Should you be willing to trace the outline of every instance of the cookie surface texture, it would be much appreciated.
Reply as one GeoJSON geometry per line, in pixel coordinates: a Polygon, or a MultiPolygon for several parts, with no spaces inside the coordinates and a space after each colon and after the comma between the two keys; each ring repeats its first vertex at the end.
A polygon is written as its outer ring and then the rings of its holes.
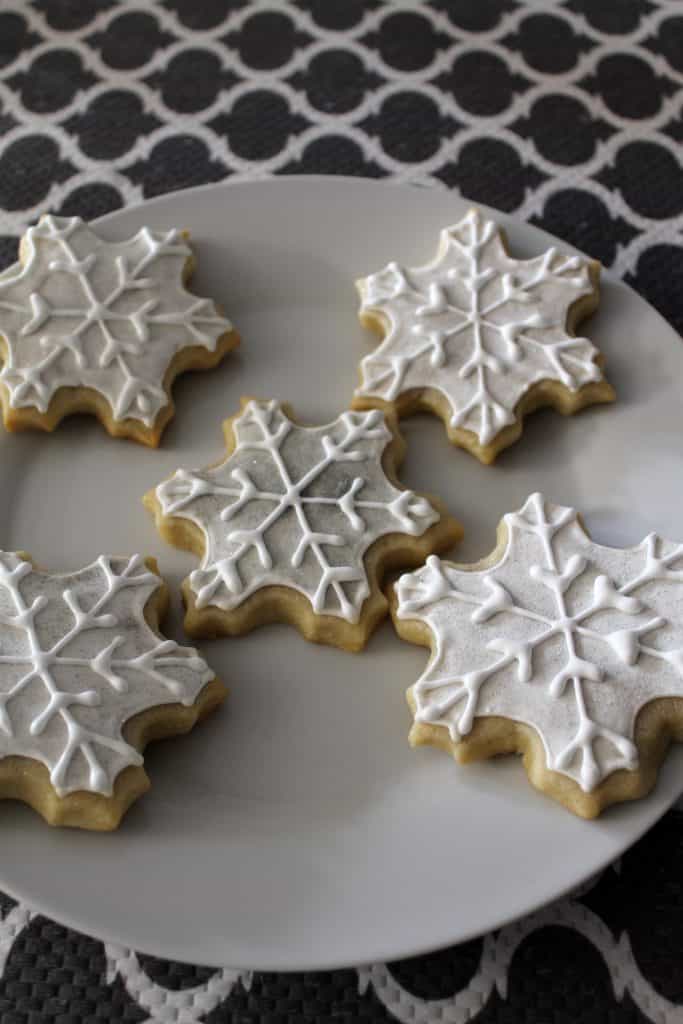
{"type": "Polygon", "coordinates": [[[288,408],[280,402],[243,399],[242,411],[224,424],[228,458],[214,467],[193,471],[181,469],[145,497],[164,539],[201,555],[202,563],[183,584],[187,612],[185,626],[192,637],[242,633],[265,622],[286,621],[296,625],[307,639],[355,650],[360,649],[388,607],[379,585],[384,570],[418,564],[431,552],[450,546],[462,534],[459,525],[443,513],[437,502],[402,488],[394,475],[404,447],[393,422],[378,411],[344,412],[333,422],[321,427],[301,426],[288,408]]]}
{"type": "Polygon", "coordinates": [[[654,784],[658,767],[671,738],[683,739],[683,546],[651,534],[633,549],[603,547],[591,541],[574,509],[552,504],[535,493],[520,511],[503,516],[497,547],[490,557],[473,566],[455,566],[432,556],[422,568],[398,579],[392,611],[398,632],[403,638],[432,647],[428,669],[407,693],[414,717],[410,743],[442,746],[462,762],[508,752],[522,753],[530,782],[582,816],[593,817],[607,804],[644,795],[654,784]]]}
{"type": "Polygon", "coordinates": [[[381,344],[360,363],[360,383],[353,400],[354,408],[392,408],[399,416],[425,409],[442,417],[450,440],[487,464],[521,435],[523,415],[546,404],[567,415],[593,403],[613,401],[614,392],[602,373],[602,356],[588,339],[574,336],[574,326],[598,305],[599,263],[550,248],[543,255],[524,261],[509,257],[502,231],[473,209],[457,224],[442,231],[437,257],[427,265],[406,270],[394,262],[357,283],[361,299],[360,320],[382,336],[381,344]]]}
{"type": "Polygon", "coordinates": [[[167,602],[166,588],[152,559],[102,557],[78,572],[56,576],[37,570],[23,553],[0,552],[0,796],[26,801],[51,824],[102,830],[115,829],[128,806],[149,787],[141,752],[147,741],[186,731],[223,700],[225,690],[196,651],[164,638],[157,630],[167,602]]]}
{"type": "Polygon", "coordinates": [[[112,436],[127,437],[155,447],[174,411],[170,391],[174,378],[184,370],[214,367],[240,338],[211,300],[192,295],[185,287],[194,267],[194,257],[183,233],[173,230],[157,232],[144,227],[133,237],[121,242],[102,241],[80,218],[44,217],[22,237],[19,262],[0,275],[0,352],[5,362],[0,374],[0,398],[7,430],[30,428],[53,430],[64,416],[77,412],[93,412],[112,436]]]}

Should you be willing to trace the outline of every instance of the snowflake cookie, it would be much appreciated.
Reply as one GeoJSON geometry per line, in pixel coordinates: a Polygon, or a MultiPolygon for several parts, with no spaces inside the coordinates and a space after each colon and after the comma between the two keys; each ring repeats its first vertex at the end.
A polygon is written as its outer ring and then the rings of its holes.
{"type": "Polygon", "coordinates": [[[76,412],[93,412],[112,436],[128,437],[155,447],[174,411],[170,391],[174,378],[183,370],[214,367],[240,341],[230,322],[220,315],[212,301],[194,296],[184,288],[195,264],[184,234],[174,230],[154,232],[145,227],[126,242],[104,242],[79,218],[44,217],[22,237],[19,262],[0,275],[0,353],[5,360],[0,376],[0,398],[7,430],[31,427],[52,431],[65,415],[76,412]]]}
{"type": "Polygon", "coordinates": [[[403,638],[432,648],[429,666],[408,694],[414,717],[411,744],[434,744],[448,749],[461,763],[505,752],[521,752],[531,782],[582,816],[593,817],[609,803],[641,796],[652,787],[669,738],[683,736],[683,546],[650,534],[636,548],[618,549],[598,545],[586,534],[575,509],[554,505],[534,493],[520,511],[505,516],[500,524],[498,545],[492,556],[475,566],[456,566],[432,557],[418,571],[402,576],[396,585],[395,625],[403,638]]]}
{"type": "Polygon", "coordinates": [[[51,824],[102,830],[115,828],[127,807],[150,786],[140,752],[149,740],[186,731],[223,700],[225,690],[196,651],[161,637],[158,626],[167,604],[167,590],[152,559],[100,557],[81,571],[56,576],[37,570],[25,554],[0,552],[0,795],[28,802],[51,824]]]}
{"type": "Polygon", "coordinates": [[[491,463],[499,452],[520,437],[524,414],[547,404],[568,415],[592,403],[613,401],[614,393],[602,375],[602,358],[590,341],[573,335],[574,326],[598,305],[599,263],[552,249],[533,259],[520,261],[509,257],[502,229],[473,209],[458,224],[442,231],[436,259],[424,266],[405,270],[392,261],[381,271],[359,281],[361,322],[384,336],[378,348],[360,362],[360,383],[353,401],[354,408],[392,408],[399,416],[426,408],[442,418],[452,443],[468,450],[484,463],[491,463]]]}
{"type": "Polygon", "coordinates": [[[430,553],[448,546],[460,537],[460,526],[442,512],[438,503],[401,488],[394,475],[404,450],[394,423],[378,411],[342,413],[334,422],[320,427],[299,426],[288,407],[276,401],[242,400],[242,411],[224,424],[228,457],[218,465],[199,471],[179,470],[144,498],[166,540],[202,555],[202,565],[185,580],[186,630],[192,637],[237,634],[269,621],[286,621],[296,625],[307,639],[355,650],[362,648],[388,605],[378,586],[385,568],[418,564],[430,553]]]}

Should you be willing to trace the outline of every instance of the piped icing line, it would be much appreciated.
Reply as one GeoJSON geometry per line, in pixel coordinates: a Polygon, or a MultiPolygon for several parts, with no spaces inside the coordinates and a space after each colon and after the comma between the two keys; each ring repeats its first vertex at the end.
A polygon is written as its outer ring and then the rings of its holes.
{"type": "Polygon", "coordinates": [[[124,724],[139,712],[165,704],[191,705],[214,675],[196,651],[159,636],[145,620],[145,606],[163,583],[138,554],[128,558],[101,557],[75,574],[52,575],[38,571],[22,554],[0,552],[0,758],[20,756],[37,760],[47,767],[53,789],[61,797],[79,790],[110,796],[117,776],[126,766],[143,764],[142,755],[125,739],[124,724]]]}
{"type": "Polygon", "coordinates": [[[241,605],[253,593],[270,586],[292,587],[307,598],[316,614],[334,616],[356,624],[370,591],[364,557],[370,546],[382,536],[400,533],[418,537],[441,518],[427,500],[409,490],[400,490],[386,477],[381,456],[393,438],[381,411],[343,412],[334,422],[318,428],[297,425],[280,402],[249,400],[232,423],[235,450],[217,467],[191,471],[180,469],[153,492],[163,517],[188,520],[201,530],[206,542],[201,566],[190,574],[189,583],[197,609],[213,606],[228,611],[241,605]]]}
{"type": "Polygon", "coordinates": [[[160,410],[170,401],[162,383],[174,356],[182,349],[196,345],[214,353],[219,338],[233,328],[228,320],[219,315],[213,302],[190,294],[183,285],[183,273],[193,253],[177,230],[154,232],[146,227],[124,242],[104,242],[79,218],[44,217],[26,233],[22,242],[22,261],[0,276],[0,337],[4,340],[5,363],[0,374],[11,408],[34,408],[45,414],[56,392],[63,387],[89,387],[107,399],[115,421],[134,419],[151,428],[160,410]]]}
{"type": "Polygon", "coordinates": [[[500,716],[533,727],[543,744],[547,769],[566,775],[588,794],[617,769],[637,770],[640,758],[634,741],[637,713],[657,697],[683,697],[683,546],[650,534],[636,548],[618,549],[596,545],[584,531],[573,508],[555,505],[534,493],[520,511],[504,516],[507,545],[498,562],[481,570],[456,567],[433,556],[416,572],[403,575],[397,583],[397,620],[414,620],[428,627],[434,645],[428,668],[411,689],[415,722],[445,728],[456,744],[470,733],[477,717],[500,716]]]}
{"type": "Polygon", "coordinates": [[[441,231],[438,255],[429,265],[407,269],[392,261],[382,270],[358,282],[361,317],[378,316],[387,329],[381,344],[361,361],[361,379],[355,398],[391,402],[419,388],[437,391],[448,403],[450,427],[473,431],[481,446],[489,446],[503,429],[515,422],[518,402],[531,387],[541,381],[556,381],[574,394],[588,384],[605,380],[597,361],[599,353],[589,340],[567,333],[569,310],[579,300],[596,293],[590,270],[597,265],[581,257],[563,254],[553,247],[534,259],[519,261],[508,256],[499,227],[472,209],[460,222],[441,231]]]}

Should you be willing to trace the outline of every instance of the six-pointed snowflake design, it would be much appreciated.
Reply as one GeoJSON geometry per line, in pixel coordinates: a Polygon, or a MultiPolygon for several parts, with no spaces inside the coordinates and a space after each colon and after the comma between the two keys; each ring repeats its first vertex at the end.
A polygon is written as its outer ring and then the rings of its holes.
{"type": "Polygon", "coordinates": [[[426,623],[433,639],[433,654],[426,671],[412,689],[416,721],[446,727],[455,743],[468,734],[476,717],[497,715],[533,726],[544,744],[547,768],[567,775],[588,793],[615,769],[636,769],[639,755],[633,740],[637,713],[654,698],[683,696],[683,547],[652,534],[633,549],[613,549],[594,544],[580,526],[574,509],[552,505],[535,493],[519,512],[504,516],[507,538],[506,550],[497,564],[482,570],[462,570],[432,557],[422,569],[399,578],[397,619],[426,623]]]}
{"type": "Polygon", "coordinates": [[[520,261],[508,257],[498,226],[472,210],[456,225],[442,231],[437,259],[425,266],[406,270],[392,262],[383,270],[360,281],[361,313],[378,315],[388,322],[388,332],[377,349],[362,360],[358,399],[393,401],[406,392],[427,388],[438,391],[448,402],[451,427],[474,431],[482,447],[490,444],[503,428],[516,421],[516,408],[523,395],[539,381],[557,381],[572,392],[604,378],[596,362],[597,350],[587,339],[568,335],[566,328],[569,309],[579,299],[594,293],[587,260],[559,253],[554,247],[535,259],[520,261]]]}
{"type": "Polygon", "coordinates": [[[164,516],[188,519],[202,530],[207,544],[201,568],[190,574],[189,581],[197,609],[213,605],[228,611],[240,605],[250,594],[268,585],[292,587],[307,597],[316,613],[338,616],[352,623],[358,622],[364,600],[370,593],[363,557],[377,538],[394,533],[421,536],[440,516],[425,499],[408,490],[399,490],[385,477],[381,454],[393,438],[380,411],[359,413],[346,412],[326,426],[310,428],[295,424],[277,401],[249,401],[233,423],[235,450],[218,467],[190,472],[182,469],[156,489],[155,496],[164,516]]]}
{"type": "Polygon", "coordinates": [[[23,261],[0,276],[0,335],[5,340],[6,360],[0,376],[13,408],[34,407],[44,414],[57,390],[64,387],[89,387],[107,398],[115,420],[132,418],[151,428],[159,411],[169,402],[162,382],[175,353],[189,346],[202,346],[213,353],[219,337],[232,329],[229,322],[219,316],[212,301],[191,295],[183,285],[183,272],[191,253],[178,231],[154,232],[144,227],[128,241],[112,243],[102,241],[80,218],[45,217],[27,232],[22,243],[23,261]]]}
{"type": "Polygon", "coordinates": [[[53,788],[61,796],[80,789],[110,795],[117,775],[128,765],[141,765],[143,756],[125,740],[122,730],[127,720],[143,710],[170,703],[192,705],[204,686],[214,675],[195,651],[158,636],[145,620],[144,609],[151,595],[162,585],[158,576],[148,570],[139,555],[126,559],[100,557],[91,566],[70,575],[50,575],[37,571],[20,555],[0,551],[0,757],[19,755],[40,761],[48,768],[53,788]]]}

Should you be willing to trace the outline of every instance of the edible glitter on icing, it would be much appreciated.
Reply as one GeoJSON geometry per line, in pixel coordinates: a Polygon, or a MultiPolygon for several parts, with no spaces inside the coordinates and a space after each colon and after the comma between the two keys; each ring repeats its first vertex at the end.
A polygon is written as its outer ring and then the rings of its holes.
{"type": "Polygon", "coordinates": [[[81,789],[110,796],[115,779],[126,766],[143,764],[142,755],[125,740],[122,729],[127,721],[141,711],[168,703],[193,704],[203,687],[214,675],[197,652],[156,634],[145,620],[144,609],[151,595],[163,584],[159,577],[147,570],[142,558],[98,558],[93,564],[73,574],[53,575],[37,571],[19,555],[0,551],[0,758],[14,755],[37,759],[47,767],[53,787],[60,797],[81,789]]]}
{"type": "Polygon", "coordinates": [[[190,574],[189,583],[198,609],[213,605],[228,611],[240,605],[249,595],[270,584],[293,588],[307,597],[316,613],[336,616],[356,624],[370,590],[363,556],[381,536],[397,533],[419,536],[440,518],[428,501],[409,490],[399,490],[386,478],[381,457],[392,437],[381,412],[344,412],[333,423],[320,427],[304,427],[292,422],[278,401],[250,401],[233,421],[236,448],[218,467],[195,471],[180,470],[156,488],[155,494],[164,516],[188,519],[203,531],[207,547],[200,568],[190,574]]]}
{"type": "Polygon", "coordinates": [[[388,322],[387,333],[379,347],[361,361],[361,383],[356,392],[357,397],[393,401],[410,390],[429,388],[437,391],[448,401],[451,427],[474,431],[481,445],[489,445],[505,427],[515,422],[517,403],[534,383],[556,380],[574,393],[586,384],[604,379],[595,361],[598,352],[589,340],[568,335],[566,327],[569,308],[579,299],[593,293],[588,261],[577,256],[563,255],[553,248],[535,259],[520,261],[507,256],[498,226],[472,210],[456,225],[442,231],[437,259],[424,266],[405,270],[394,262],[358,283],[361,299],[360,314],[378,314],[388,322]]]}
{"type": "Polygon", "coordinates": [[[683,547],[652,534],[632,549],[616,549],[595,544],[580,527],[575,509],[551,504],[535,493],[520,511],[504,516],[508,544],[498,563],[482,570],[459,569],[432,556],[420,570],[402,576],[397,583],[398,618],[425,623],[435,643],[429,665],[412,690],[416,722],[445,727],[455,743],[469,733],[477,717],[499,715],[534,727],[543,744],[547,768],[566,775],[588,793],[617,769],[636,769],[639,760],[633,734],[638,711],[654,698],[683,696],[683,547]]]}
{"type": "Polygon", "coordinates": [[[0,277],[0,336],[6,341],[6,361],[0,375],[13,408],[32,407],[45,414],[56,391],[63,387],[88,387],[107,398],[115,421],[131,418],[151,427],[159,411],[168,404],[163,378],[175,354],[189,346],[202,346],[213,353],[219,337],[232,328],[230,322],[218,315],[213,301],[192,295],[183,285],[183,271],[192,252],[178,231],[154,232],[144,227],[134,237],[122,242],[104,242],[79,218],[44,217],[23,236],[24,263],[10,268],[0,277]]]}

